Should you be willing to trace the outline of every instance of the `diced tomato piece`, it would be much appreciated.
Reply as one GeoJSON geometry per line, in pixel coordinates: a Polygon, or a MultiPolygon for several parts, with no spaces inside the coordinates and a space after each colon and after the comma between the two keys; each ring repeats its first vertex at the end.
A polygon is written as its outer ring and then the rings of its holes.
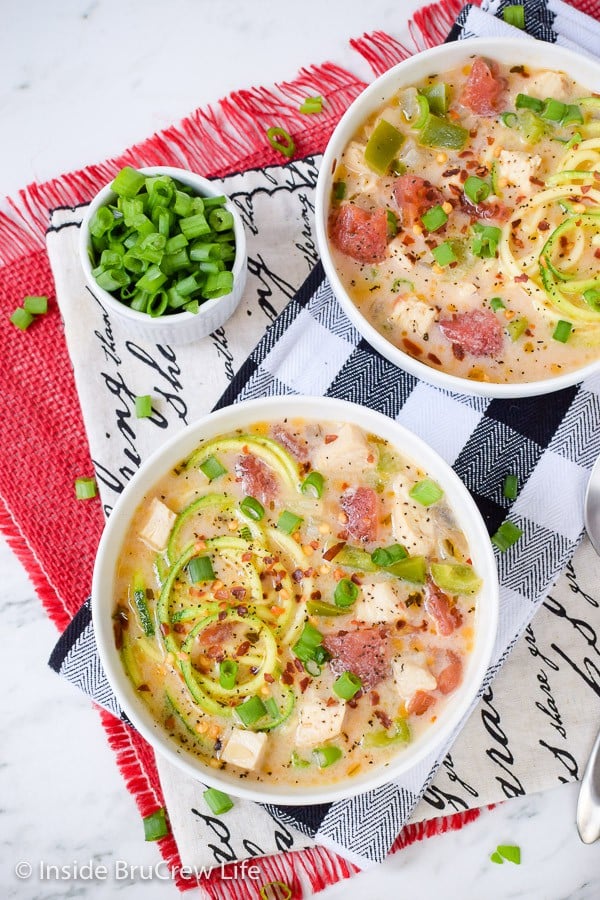
{"type": "Polygon", "coordinates": [[[346,529],[350,537],[364,542],[377,540],[378,501],[376,492],[370,488],[358,487],[346,491],[342,497],[340,503],[343,510],[348,518],[346,529]]]}
{"type": "Polygon", "coordinates": [[[447,636],[453,633],[462,623],[462,616],[459,610],[452,606],[450,598],[433,583],[430,579],[425,586],[425,608],[427,613],[435,623],[438,633],[443,636],[447,636]]]}
{"type": "Polygon", "coordinates": [[[420,716],[424,714],[436,701],[435,697],[431,694],[422,690],[417,690],[407,705],[407,713],[420,716]]]}
{"type": "Polygon", "coordinates": [[[298,461],[303,462],[307,461],[308,457],[308,446],[306,441],[297,435],[293,434],[282,425],[278,423],[272,427],[272,431],[273,437],[287,449],[298,461]]]}
{"type": "Polygon", "coordinates": [[[490,65],[482,57],[477,57],[474,61],[469,76],[460,96],[460,103],[478,115],[487,116],[494,116],[498,112],[500,98],[505,88],[505,80],[498,76],[494,64],[490,65]]]}
{"type": "Polygon", "coordinates": [[[454,691],[458,686],[462,679],[463,666],[461,658],[457,654],[452,651],[446,651],[447,664],[441,671],[437,677],[437,688],[445,695],[454,691]]]}
{"type": "Polygon", "coordinates": [[[428,181],[421,177],[413,175],[403,175],[396,179],[393,186],[394,197],[402,212],[403,226],[412,227],[427,210],[435,206],[443,204],[445,198],[439,189],[435,187],[428,181]]]}
{"type": "Polygon", "coordinates": [[[501,322],[491,310],[474,309],[462,313],[456,314],[450,319],[441,320],[439,326],[446,338],[459,347],[461,351],[469,353],[474,356],[496,356],[502,351],[504,339],[501,322]]]}
{"type": "Polygon", "coordinates": [[[369,691],[389,674],[391,653],[388,633],[385,628],[373,627],[349,631],[342,631],[324,636],[323,644],[332,656],[330,667],[334,675],[338,676],[349,670],[361,679],[364,690],[369,691]]]}
{"type": "Polygon", "coordinates": [[[240,478],[245,494],[254,497],[264,504],[274,499],[278,491],[277,481],[274,474],[263,461],[249,453],[239,457],[235,465],[236,474],[240,478]]]}
{"type": "Polygon", "coordinates": [[[341,205],[337,213],[332,219],[330,226],[331,237],[335,245],[344,253],[361,262],[375,263],[383,259],[387,253],[388,225],[386,210],[379,208],[372,213],[353,204],[347,203],[341,205]]]}

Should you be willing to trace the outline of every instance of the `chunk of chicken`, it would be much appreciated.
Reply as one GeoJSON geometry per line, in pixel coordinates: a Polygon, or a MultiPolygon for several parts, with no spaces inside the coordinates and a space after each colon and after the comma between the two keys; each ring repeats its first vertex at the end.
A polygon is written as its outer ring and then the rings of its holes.
{"type": "Polygon", "coordinates": [[[407,297],[397,299],[390,315],[390,320],[403,330],[409,333],[416,334],[423,338],[428,333],[436,317],[436,310],[428,304],[415,298],[407,297]]]}
{"type": "Polygon", "coordinates": [[[540,167],[542,160],[540,156],[518,151],[512,151],[502,150],[498,159],[498,171],[500,178],[504,178],[508,184],[516,186],[522,194],[528,195],[533,192],[534,186],[530,179],[535,176],[540,167]]]}
{"type": "Polygon", "coordinates": [[[311,747],[331,739],[339,735],[342,729],[346,708],[344,704],[338,703],[328,706],[326,700],[315,694],[307,694],[300,700],[299,707],[298,723],[295,742],[298,747],[311,747]]]}
{"type": "Polygon", "coordinates": [[[156,497],[151,500],[149,515],[144,525],[139,533],[139,537],[148,545],[155,550],[159,551],[164,550],[167,545],[169,536],[177,515],[177,514],[156,497]]]}
{"type": "Polygon", "coordinates": [[[253,732],[235,728],[223,748],[221,756],[222,760],[248,770],[255,770],[259,767],[265,752],[268,736],[265,732],[253,732]]]}
{"type": "Polygon", "coordinates": [[[361,594],[354,607],[354,618],[358,621],[372,625],[394,621],[399,617],[398,599],[390,582],[363,582],[361,589],[361,594]]]}
{"type": "Polygon", "coordinates": [[[409,495],[412,484],[403,473],[399,473],[392,482],[393,496],[391,507],[392,529],[395,540],[406,548],[410,555],[427,555],[435,548],[435,532],[433,520],[429,510],[413,500],[409,495]]]}
{"type": "Polygon", "coordinates": [[[400,657],[392,661],[392,667],[394,683],[399,695],[405,702],[409,701],[418,691],[423,691],[427,692],[435,689],[437,685],[436,678],[424,667],[410,661],[405,661],[400,657]]]}
{"type": "Polygon", "coordinates": [[[313,454],[313,466],[317,471],[352,472],[359,472],[375,462],[373,457],[369,463],[369,459],[375,452],[368,444],[362,432],[357,426],[346,423],[334,432],[336,438],[328,443],[325,439],[313,454]]]}

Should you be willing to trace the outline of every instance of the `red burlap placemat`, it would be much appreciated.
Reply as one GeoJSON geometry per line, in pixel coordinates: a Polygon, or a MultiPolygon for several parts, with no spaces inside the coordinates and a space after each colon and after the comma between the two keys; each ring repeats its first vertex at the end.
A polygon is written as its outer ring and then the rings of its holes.
{"type": "MultiPolygon", "coordinates": [[[[276,121],[295,137],[298,158],[322,151],[341,114],[366,85],[351,72],[329,63],[301,70],[296,79],[271,89],[257,88],[239,91],[124,152],[121,156],[41,184],[32,184],[8,201],[13,215],[0,214],[0,348],[3,364],[0,370],[0,388],[3,397],[2,440],[4,451],[0,463],[0,528],[26,569],[51,620],[63,631],[89,591],[95,554],[104,522],[100,503],[80,503],[74,498],[73,484],[76,477],[92,473],[92,465],[45,246],[45,233],[50,208],[84,203],[124,165],[179,165],[212,177],[280,163],[281,159],[265,140],[265,130],[276,121]],[[46,294],[50,301],[49,313],[23,334],[7,321],[25,294],[46,294]],[[324,113],[317,117],[300,116],[297,106],[306,95],[319,93],[325,98],[324,113]],[[33,475],[37,489],[30,490],[33,475]]],[[[457,0],[443,0],[419,10],[410,24],[411,46],[407,47],[383,31],[350,41],[377,76],[417,50],[443,42],[462,4],[457,0]]],[[[143,817],[164,804],[152,749],[137,733],[107,713],[99,710],[108,739],[116,754],[118,766],[143,817]]],[[[303,896],[303,884],[315,892],[357,871],[352,865],[321,847],[260,860],[265,879],[281,880],[291,887],[294,898],[303,896]]],[[[180,890],[201,886],[207,896],[221,900],[249,900],[257,895],[256,883],[222,879],[221,868],[197,882],[177,875],[181,864],[175,840],[170,836],[159,842],[160,853],[176,873],[174,879],[180,890]]],[[[394,846],[395,851],[423,837],[455,829],[478,816],[477,810],[405,827],[394,846]]],[[[580,0],[572,5],[598,18],[600,11],[598,0],[580,0]]]]}

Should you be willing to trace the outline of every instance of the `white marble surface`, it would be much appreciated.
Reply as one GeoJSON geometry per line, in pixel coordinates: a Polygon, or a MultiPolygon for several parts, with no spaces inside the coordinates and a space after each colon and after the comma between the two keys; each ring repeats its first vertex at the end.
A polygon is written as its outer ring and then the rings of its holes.
{"type": "MultiPolygon", "coordinates": [[[[268,0],[245,3],[228,0],[63,0],[58,4],[37,0],[19,4],[4,0],[0,61],[0,195],[10,194],[31,180],[47,178],[103,158],[235,88],[292,77],[300,65],[328,59],[350,66],[366,78],[367,70],[346,47],[348,37],[379,28],[401,34],[406,13],[417,6],[416,0],[355,2],[308,0],[294,6],[268,0]]],[[[126,890],[129,898],[175,897],[178,892],[151,870],[160,860],[156,847],[144,843],[140,817],[118,773],[97,716],[88,702],[46,668],[46,661],[57,637],[22,569],[4,542],[0,542],[0,617],[3,633],[0,661],[2,744],[0,759],[0,896],[23,898],[113,898],[126,890]],[[107,880],[39,880],[39,863],[59,866],[106,865],[107,880]],[[131,878],[116,879],[115,866],[120,859],[128,866],[144,866],[131,878]],[[23,860],[36,870],[30,879],[17,880],[14,866],[23,860]]],[[[412,846],[380,867],[322,893],[325,898],[380,898],[398,895],[453,898],[532,898],[546,900],[600,897],[600,843],[587,848],[579,842],[574,825],[576,789],[574,785],[508,803],[484,815],[468,828],[412,846]],[[494,866],[487,857],[498,843],[517,843],[522,847],[523,865],[494,866]]]]}

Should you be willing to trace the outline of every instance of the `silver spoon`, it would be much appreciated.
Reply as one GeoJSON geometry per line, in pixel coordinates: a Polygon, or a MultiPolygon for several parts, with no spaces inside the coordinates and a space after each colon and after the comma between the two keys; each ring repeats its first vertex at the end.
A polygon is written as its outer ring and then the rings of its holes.
{"type": "MultiPolygon", "coordinates": [[[[599,732],[583,775],[579,793],[576,818],[578,831],[582,841],[587,844],[592,843],[600,838],[600,732],[599,732]]],[[[600,555],[600,457],[594,465],[588,484],[584,505],[584,517],[585,527],[591,543],[596,553],[600,555]]]]}

